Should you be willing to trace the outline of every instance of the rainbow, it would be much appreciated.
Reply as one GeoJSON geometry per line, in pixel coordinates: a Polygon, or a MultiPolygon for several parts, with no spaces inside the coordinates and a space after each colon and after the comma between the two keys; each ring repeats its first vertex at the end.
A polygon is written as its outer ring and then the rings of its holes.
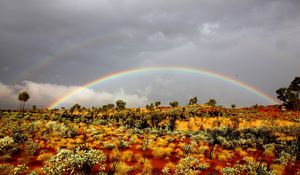
{"type": "MultiPolygon", "coordinates": [[[[105,44],[108,42],[114,41],[114,40],[118,41],[119,38],[129,38],[132,36],[123,31],[115,31],[117,32],[113,32],[105,34],[93,36],[90,36],[90,37],[77,42],[74,42],[70,43],[70,45],[62,47],[54,52],[54,53],[46,57],[42,58],[39,59],[42,60],[36,63],[38,64],[33,64],[24,71],[21,71],[17,77],[13,80],[12,79],[12,83],[16,83],[23,80],[28,78],[38,72],[42,71],[48,66],[60,59],[64,59],[65,56],[71,53],[74,53],[83,49],[90,48],[97,46],[100,44],[105,44]]],[[[272,57],[282,58],[286,57],[286,55],[282,55],[281,53],[271,49],[267,50],[265,50],[269,48],[264,48],[264,52],[269,50],[269,53],[277,53],[272,57]]],[[[214,73],[217,74],[219,73],[214,73]]]]}
{"type": "Polygon", "coordinates": [[[112,32],[114,33],[109,33],[104,35],[96,36],[91,37],[76,43],[71,43],[70,45],[63,47],[47,57],[41,58],[41,61],[36,64],[34,64],[26,69],[25,71],[21,72],[20,73],[20,74],[16,79],[12,81],[12,83],[16,83],[25,79],[33,75],[37,72],[41,71],[48,66],[54,62],[60,59],[64,59],[64,57],[68,54],[76,52],[86,48],[90,48],[96,46],[98,45],[96,44],[104,44],[111,41],[119,39],[117,38],[126,36],[126,33],[122,32],[112,32]]]}
{"type": "Polygon", "coordinates": [[[81,92],[83,90],[87,88],[89,88],[93,86],[113,79],[130,75],[144,72],[165,71],[180,72],[198,74],[204,75],[209,77],[214,78],[233,84],[254,94],[262,98],[267,101],[271,104],[277,104],[278,102],[277,100],[265,93],[255,87],[252,86],[222,74],[208,70],[203,69],[199,69],[184,67],[165,67],[159,66],[161,67],[148,67],[131,69],[118,72],[106,75],[99,78],[90,82],[89,82],[75,90],[65,95],[58,99],[50,105],[49,104],[48,109],[52,109],[56,108],[65,101],[74,95],[81,92]]]}

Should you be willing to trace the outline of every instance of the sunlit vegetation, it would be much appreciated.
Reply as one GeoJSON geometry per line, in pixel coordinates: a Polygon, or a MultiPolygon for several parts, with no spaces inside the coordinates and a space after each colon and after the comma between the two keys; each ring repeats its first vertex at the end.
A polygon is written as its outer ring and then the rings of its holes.
{"type": "Polygon", "coordinates": [[[216,106],[216,100],[211,99],[205,104],[198,104],[197,96],[188,101],[188,106],[180,106],[177,101],[170,102],[170,106],[162,106],[160,101],[149,104],[144,108],[126,108],[126,102],[119,100],[115,104],[108,104],[101,107],[86,108],[77,104],[68,109],[64,108],[49,110],[34,109],[26,111],[0,111],[0,174],[14,174],[18,175],[29,174],[33,175],[40,174],[71,175],[80,174],[84,175],[97,174],[119,175],[128,174],[173,174],[180,175],[191,174],[223,174],[228,175],[251,174],[265,175],[270,174],[282,175],[291,174],[300,174],[300,111],[291,108],[283,109],[281,105],[269,106],[255,106],[247,108],[237,108],[234,104],[229,108],[216,106]]]}
{"type": "Polygon", "coordinates": [[[210,107],[212,105],[198,105],[193,99],[188,106],[159,107],[158,103],[152,108],[128,109],[123,102],[116,105],[107,105],[100,108],[84,108],[77,104],[70,109],[38,110],[24,112],[14,111],[2,111],[0,121],[0,170],[6,174],[98,174],[102,173],[111,174],[237,174],[260,172],[264,174],[295,174],[300,172],[299,159],[300,112],[290,110],[282,111],[280,106],[241,108],[210,107]]]}

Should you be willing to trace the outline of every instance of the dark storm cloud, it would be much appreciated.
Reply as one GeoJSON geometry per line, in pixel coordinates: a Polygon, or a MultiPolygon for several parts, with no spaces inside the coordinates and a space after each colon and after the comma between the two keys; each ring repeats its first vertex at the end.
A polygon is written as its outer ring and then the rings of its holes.
{"type": "MultiPolygon", "coordinates": [[[[54,0],[50,1],[30,0],[0,0],[0,80],[4,83],[13,83],[25,80],[31,80],[37,82],[46,82],[68,85],[79,85],[109,73],[135,67],[159,65],[171,65],[210,69],[239,79],[255,86],[274,96],[274,89],[288,84],[293,77],[300,74],[299,70],[300,62],[299,55],[300,35],[300,2],[296,0],[253,0],[249,1],[231,0],[226,1],[220,0],[182,0],[155,0],[151,1],[125,0],[120,1],[116,0],[54,0]],[[52,59],[48,64],[41,64],[48,58],[52,59]]],[[[145,88],[141,82],[140,87],[131,87],[139,89],[145,88]]],[[[196,87],[201,85],[196,83],[196,87]]]]}

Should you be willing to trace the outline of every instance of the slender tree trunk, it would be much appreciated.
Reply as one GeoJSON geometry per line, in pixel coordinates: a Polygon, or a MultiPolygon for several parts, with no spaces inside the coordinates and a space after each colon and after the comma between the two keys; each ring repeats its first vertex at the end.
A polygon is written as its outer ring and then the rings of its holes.
{"type": "Polygon", "coordinates": [[[214,148],[215,144],[211,144],[211,146],[209,154],[209,159],[212,159],[212,155],[214,148]]]}

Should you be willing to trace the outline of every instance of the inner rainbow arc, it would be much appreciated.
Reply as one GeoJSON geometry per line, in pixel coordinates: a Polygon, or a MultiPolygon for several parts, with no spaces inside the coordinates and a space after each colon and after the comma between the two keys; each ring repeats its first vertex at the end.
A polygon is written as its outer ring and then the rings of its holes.
{"type": "Polygon", "coordinates": [[[191,73],[204,75],[209,77],[218,79],[223,81],[228,82],[252,93],[264,99],[270,103],[271,104],[278,104],[278,101],[264,92],[255,87],[238,80],[234,79],[230,77],[219,73],[204,69],[200,69],[185,67],[178,67],[160,66],[157,66],[153,67],[147,67],[124,70],[119,72],[112,73],[89,82],[77,89],[63,96],[48,106],[49,109],[53,109],[56,108],[65,101],[70,98],[74,95],[81,92],[81,91],[85,89],[104,82],[117,78],[130,75],[133,74],[145,72],[164,71],[182,72],[187,73],[191,73]]]}

